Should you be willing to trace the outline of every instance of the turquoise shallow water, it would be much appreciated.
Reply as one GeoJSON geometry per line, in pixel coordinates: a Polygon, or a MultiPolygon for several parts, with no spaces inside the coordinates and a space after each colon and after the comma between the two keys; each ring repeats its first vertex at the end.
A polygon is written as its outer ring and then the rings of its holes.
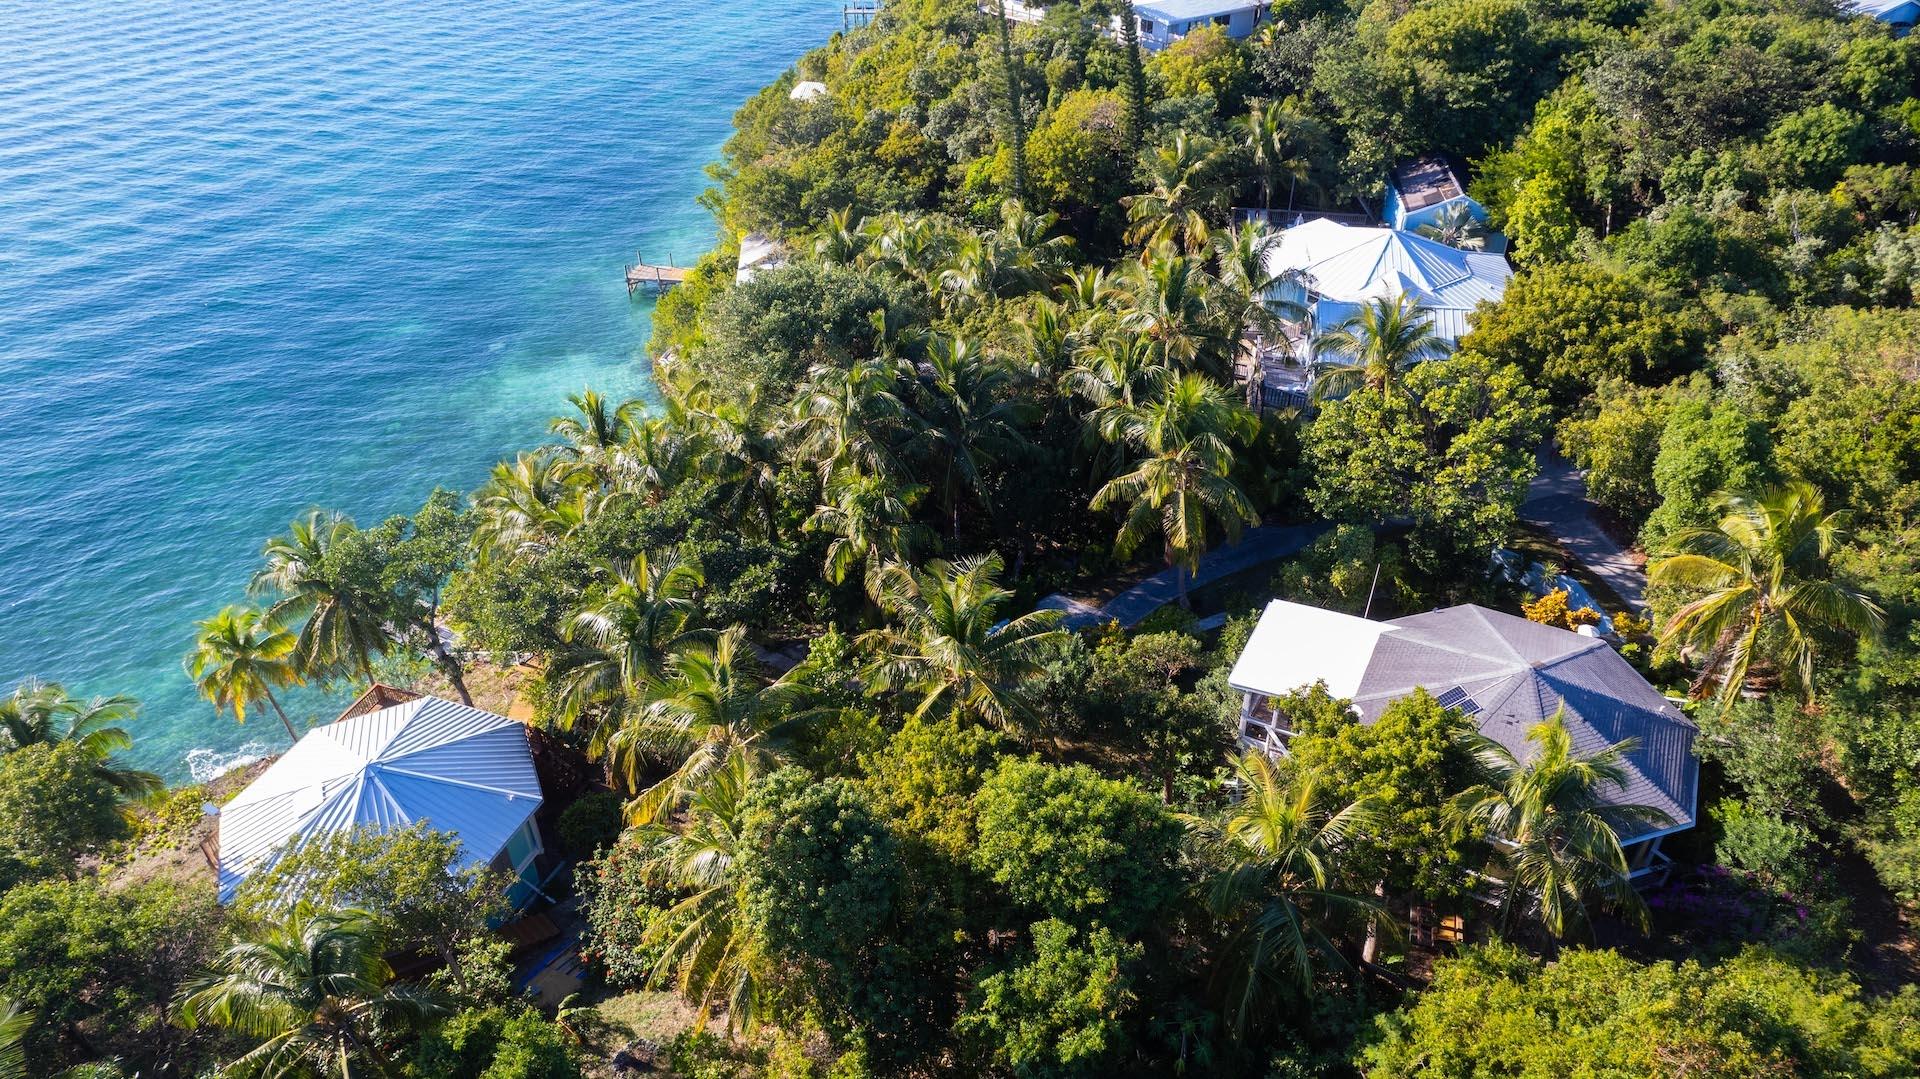
{"type": "Polygon", "coordinates": [[[644,394],[649,304],[629,302],[619,276],[636,249],[691,258],[712,242],[711,219],[693,203],[738,104],[840,24],[832,0],[658,0],[644,5],[603,0],[380,0],[292,5],[252,0],[207,5],[137,0],[0,1],[0,686],[34,674],[88,693],[129,692],[146,702],[136,757],[174,779],[271,742],[270,718],[237,727],[197,699],[179,667],[196,619],[239,597],[261,541],[311,503],[343,508],[364,521],[413,507],[437,484],[471,488],[495,459],[536,441],[567,393],[588,384],[612,394],[644,394]]]}

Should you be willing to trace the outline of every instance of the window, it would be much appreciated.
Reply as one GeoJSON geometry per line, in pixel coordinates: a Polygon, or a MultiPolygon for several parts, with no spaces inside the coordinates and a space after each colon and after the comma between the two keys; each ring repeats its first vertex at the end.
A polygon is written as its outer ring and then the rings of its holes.
{"type": "Polygon", "coordinates": [[[1150,36],[1153,34],[1154,23],[1152,19],[1142,17],[1139,20],[1139,28],[1141,33],[1150,36]]]}
{"type": "Polygon", "coordinates": [[[532,820],[528,820],[510,838],[507,845],[507,853],[509,861],[516,871],[525,867],[538,854],[538,843],[534,836],[532,820]]]}
{"type": "Polygon", "coordinates": [[[1222,14],[1214,17],[1212,21],[1216,25],[1227,28],[1230,24],[1230,16],[1222,14]]]}

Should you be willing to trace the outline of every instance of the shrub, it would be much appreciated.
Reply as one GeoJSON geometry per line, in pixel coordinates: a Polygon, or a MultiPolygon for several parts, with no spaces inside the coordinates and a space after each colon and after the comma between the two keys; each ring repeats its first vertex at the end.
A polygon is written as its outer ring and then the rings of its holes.
{"type": "Polygon", "coordinates": [[[582,898],[581,909],[586,922],[581,956],[600,969],[611,983],[623,987],[645,985],[664,952],[664,944],[675,921],[668,909],[680,898],[649,865],[654,852],[652,842],[636,833],[628,833],[594,860],[580,865],[574,876],[582,898]]]}
{"type": "Polygon", "coordinates": [[[1134,1000],[1126,967],[1139,958],[1141,948],[1116,940],[1110,931],[1100,927],[1076,941],[1073,927],[1051,918],[1033,925],[1031,941],[1017,960],[980,978],[955,1026],[957,1034],[996,1065],[1023,1076],[1081,1075],[1114,1056],[1124,1040],[1123,1019],[1134,1000]]]}
{"type": "Polygon", "coordinates": [[[410,1079],[438,1079],[456,1076],[478,1079],[577,1079],[582,1074],[578,1058],[564,1031],[530,1010],[510,1010],[494,1007],[463,1011],[452,1016],[420,1039],[406,1062],[405,1073],[410,1079]]]}
{"type": "Polygon", "coordinates": [[[1920,1058],[1920,994],[1910,989],[1891,1000],[1868,1000],[1847,976],[1806,970],[1763,952],[1752,951],[1713,967],[1691,962],[1641,964],[1615,952],[1571,950],[1554,963],[1541,963],[1510,946],[1494,944],[1439,963],[1432,986],[1409,1009],[1381,1016],[1358,1061],[1369,1077],[1497,1075],[1704,1075],[1757,1078],[1789,1074],[1873,1076],[1906,1075],[1920,1058]]]}
{"type": "Polygon", "coordinates": [[[1060,767],[1033,760],[1011,760],[1003,762],[986,780],[975,799],[980,839],[972,854],[975,867],[1002,887],[1012,902],[1028,910],[1068,919],[1079,925],[1103,923],[1125,933],[1144,925],[1179,887],[1174,869],[1181,829],[1159,801],[1131,783],[1107,779],[1082,765],[1060,767]]]}
{"type": "Polygon", "coordinates": [[[623,827],[623,803],[619,796],[609,791],[595,791],[583,795],[561,813],[557,822],[558,835],[565,849],[579,859],[591,858],[618,840],[623,827]]]}

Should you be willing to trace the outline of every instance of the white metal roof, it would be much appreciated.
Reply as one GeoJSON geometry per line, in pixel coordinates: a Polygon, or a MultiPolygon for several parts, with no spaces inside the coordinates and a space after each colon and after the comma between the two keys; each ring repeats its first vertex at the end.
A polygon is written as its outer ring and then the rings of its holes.
{"type": "Polygon", "coordinates": [[[1415,233],[1385,228],[1348,226],[1320,217],[1283,231],[1280,243],[1268,254],[1267,271],[1276,276],[1289,271],[1307,275],[1311,291],[1327,306],[1319,312],[1318,324],[1325,330],[1370,300],[1410,293],[1429,308],[1434,331],[1456,341],[1468,331],[1472,311],[1483,301],[1499,301],[1513,272],[1502,254],[1458,250],[1415,233]]]}
{"type": "Polygon", "coordinates": [[[1229,676],[1229,684],[1237,690],[1280,697],[1324,681],[1330,695],[1341,699],[1354,697],[1380,635],[1396,631],[1391,625],[1320,608],[1277,599],[1270,602],[1229,676]]]}
{"type": "Polygon", "coordinates": [[[299,846],[326,834],[366,826],[388,831],[421,823],[461,838],[465,864],[489,863],[540,805],[542,797],[524,727],[514,720],[437,698],[422,698],[312,729],[220,811],[219,824],[219,896],[225,903],[247,876],[267,867],[295,841],[299,846]]]}

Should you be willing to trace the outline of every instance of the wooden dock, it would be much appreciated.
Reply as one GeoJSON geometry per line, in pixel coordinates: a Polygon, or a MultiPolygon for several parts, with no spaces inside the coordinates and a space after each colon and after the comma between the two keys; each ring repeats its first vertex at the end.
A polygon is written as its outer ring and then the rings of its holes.
{"type": "Polygon", "coordinates": [[[675,266],[670,262],[664,265],[639,262],[627,266],[625,270],[627,288],[630,294],[642,288],[662,292],[685,281],[689,268],[675,266]]]}

